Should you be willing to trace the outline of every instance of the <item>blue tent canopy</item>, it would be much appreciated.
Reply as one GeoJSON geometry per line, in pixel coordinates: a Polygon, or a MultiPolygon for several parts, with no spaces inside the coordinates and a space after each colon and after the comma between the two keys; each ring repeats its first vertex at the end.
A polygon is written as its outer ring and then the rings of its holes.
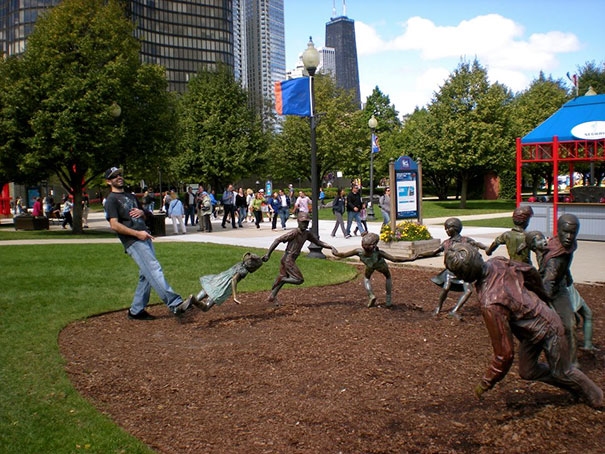
{"type": "Polygon", "coordinates": [[[561,108],[532,131],[521,139],[522,144],[553,142],[553,136],[557,136],[559,141],[569,141],[582,140],[574,136],[571,131],[574,127],[583,123],[595,121],[605,121],[605,95],[594,95],[592,96],[584,96],[578,97],[564,104],[561,108]]]}

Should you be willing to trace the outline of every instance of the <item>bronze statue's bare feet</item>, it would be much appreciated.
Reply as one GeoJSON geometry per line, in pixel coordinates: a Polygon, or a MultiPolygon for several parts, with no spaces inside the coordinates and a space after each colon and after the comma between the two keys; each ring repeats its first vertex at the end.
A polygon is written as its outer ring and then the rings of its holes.
{"type": "Polygon", "coordinates": [[[462,316],[457,312],[452,312],[451,310],[448,314],[448,318],[453,318],[459,321],[463,320],[462,319],[462,316]]]}
{"type": "Polygon", "coordinates": [[[376,297],[372,295],[370,298],[369,302],[367,306],[368,308],[377,306],[376,305],[376,297]]]}
{"type": "Polygon", "coordinates": [[[271,303],[273,303],[274,306],[278,306],[280,305],[278,301],[276,296],[272,294],[268,297],[267,301],[271,303]]]}

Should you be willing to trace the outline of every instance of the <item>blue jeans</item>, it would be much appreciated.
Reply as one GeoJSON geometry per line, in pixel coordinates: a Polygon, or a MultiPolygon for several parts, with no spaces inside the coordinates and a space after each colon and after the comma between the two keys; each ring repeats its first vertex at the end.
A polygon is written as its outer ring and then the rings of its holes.
{"type": "Polygon", "coordinates": [[[279,216],[281,221],[281,225],[285,230],[286,226],[286,223],[290,213],[288,207],[280,207],[278,211],[279,216]]]}
{"type": "Polygon", "coordinates": [[[238,223],[239,227],[243,227],[242,224],[245,219],[246,219],[248,210],[247,206],[239,206],[238,208],[237,206],[238,214],[238,223]]]}
{"type": "Polygon", "coordinates": [[[355,220],[357,224],[357,228],[362,235],[366,230],[363,225],[360,218],[360,213],[358,212],[352,211],[348,211],[347,214],[347,227],[346,232],[347,236],[350,236],[351,232],[351,227],[353,220],[355,220]]]}
{"type": "Polygon", "coordinates": [[[139,275],[138,284],[133,299],[130,310],[132,314],[137,314],[144,310],[149,302],[152,287],[172,312],[183,300],[179,294],[175,293],[164,277],[163,271],[161,266],[155,255],[155,251],[151,240],[145,241],[137,241],[130,246],[126,251],[139,267],[139,275]]]}
{"type": "Polygon", "coordinates": [[[381,213],[383,217],[383,225],[388,225],[390,222],[390,214],[383,210],[381,210],[381,213]]]}
{"type": "Polygon", "coordinates": [[[185,226],[187,226],[188,219],[190,219],[190,225],[195,225],[195,206],[193,205],[189,205],[185,210],[185,226]]]}

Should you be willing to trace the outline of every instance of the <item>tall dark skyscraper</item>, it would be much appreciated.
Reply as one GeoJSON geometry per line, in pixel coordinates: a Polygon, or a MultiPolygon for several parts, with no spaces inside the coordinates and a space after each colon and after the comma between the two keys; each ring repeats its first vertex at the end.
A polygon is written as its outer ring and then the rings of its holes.
{"type": "Polygon", "coordinates": [[[335,80],[337,86],[347,90],[351,90],[358,105],[361,106],[361,102],[357,54],[354,21],[345,16],[333,17],[326,25],[326,34],[325,43],[326,47],[334,48],[335,52],[335,80]]]}

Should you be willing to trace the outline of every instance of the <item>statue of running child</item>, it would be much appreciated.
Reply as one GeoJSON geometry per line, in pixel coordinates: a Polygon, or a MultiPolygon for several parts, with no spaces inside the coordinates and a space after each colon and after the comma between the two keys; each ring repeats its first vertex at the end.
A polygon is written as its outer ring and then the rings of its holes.
{"type": "Polygon", "coordinates": [[[308,230],[309,222],[309,214],[301,211],[298,215],[298,228],[287,233],[275,239],[265,255],[261,258],[263,262],[268,261],[272,253],[280,243],[287,243],[285,252],[281,260],[279,275],[274,282],[268,301],[278,305],[277,299],[277,295],[284,284],[300,285],[305,281],[301,271],[295,263],[305,243],[308,241],[322,248],[335,250],[332,246],[319,240],[312,232],[308,230]]]}
{"type": "MultiPolygon", "coordinates": [[[[468,301],[472,292],[472,286],[467,282],[458,278],[450,271],[446,268],[436,276],[430,280],[442,288],[437,307],[433,313],[435,315],[439,314],[450,290],[459,291],[463,293],[455,306],[448,314],[456,318],[460,318],[457,311],[468,301]]],[[[448,218],[443,225],[449,238],[443,241],[439,247],[431,253],[436,255],[442,252],[446,253],[453,244],[460,243],[466,243],[476,248],[486,250],[487,246],[468,237],[461,235],[462,227],[462,222],[457,218],[448,218]]]]}
{"type": "Polygon", "coordinates": [[[510,230],[503,233],[496,238],[486,251],[487,256],[491,256],[492,254],[500,245],[505,244],[510,259],[525,263],[531,263],[530,258],[530,253],[528,249],[520,248],[525,242],[526,237],[525,232],[533,215],[533,209],[529,206],[520,206],[515,209],[512,216],[514,227],[510,230]]]}
{"type": "Polygon", "coordinates": [[[200,281],[203,289],[193,298],[192,303],[203,311],[206,312],[215,305],[219,305],[226,301],[233,293],[233,299],[236,304],[241,304],[237,297],[236,291],[238,282],[261,267],[263,263],[262,258],[248,251],[243,257],[241,262],[239,262],[220,274],[201,276],[200,281]],[[203,301],[206,297],[207,301],[203,301]]]}
{"type": "Polygon", "coordinates": [[[346,258],[354,256],[358,256],[365,266],[364,285],[368,293],[369,299],[368,307],[375,307],[377,299],[373,292],[371,282],[371,277],[374,271],[378,271],[385,276],[386,301],[385,305],[388,309],[392,307],[392,280],[390,271],[386,260],[394,262],[405,262],[417,260],[418,254],[408,258],[394,256],[378,248],[379,235],[372,233],[366,233],[362,235],[361,248],[357,248],[350,251],[341,253],[333,249],[332,252],[335,257],[342,258],[346,258]]]}

